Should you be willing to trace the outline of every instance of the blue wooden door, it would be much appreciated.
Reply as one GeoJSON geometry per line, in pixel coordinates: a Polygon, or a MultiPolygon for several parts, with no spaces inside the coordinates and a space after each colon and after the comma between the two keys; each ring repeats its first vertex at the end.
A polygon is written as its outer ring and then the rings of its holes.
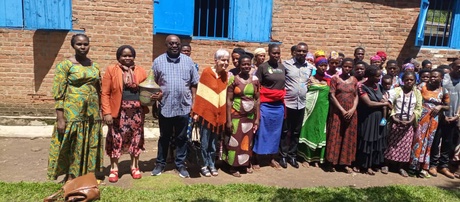
{"type": "Polygon", "coordinates": [[[23,0],[24,4],[24,13],[25,29],[44,29],[67,30],[72,30],[72,7],[71,0],[23,0]]]}
{"type": "Polygon", "coordinates": [[[181,35],[192,36],[193,32],[194,14],[194,0],[154,0],[154,34],[160,33],[165,34],[174,34],[181,35]]]}
{"type": "Polygon", "coordinates": [[[22,0],[0,0],[0,27],[13,27],[22,28],[23,26],[23,13],[22,0]]]}
{"type": "Polygon", "coordinates": [[[268,42],[270,39],[272,16],[272,10],[273,0],[234,0],[232,5],[233,19],[233,27],[232,29],[233,39],[238,41],[259,42],[268,42]]]}

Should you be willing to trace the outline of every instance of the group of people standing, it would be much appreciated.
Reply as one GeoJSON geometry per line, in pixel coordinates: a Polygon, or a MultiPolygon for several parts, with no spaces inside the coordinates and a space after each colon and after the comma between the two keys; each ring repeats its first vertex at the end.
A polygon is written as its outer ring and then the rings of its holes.
{"type": "MultiPolygon", "coordinates": [[[[176,151],[174,159],[180,177],[190,177],[186,165],[188,130],[190,121],[199,126],[202,162],[200,172],[204,177],[217,176],[216,159],[222,159],[229,167],[228,173],[236,177],[259,170],[265,156],[269,158],[269,165],[277,169],[287,168],[288,164],[295,168],[323,165],[331,171],[342,170],[347,173],[362,172],[373,175],[378,171],[387,174],[392,167],[404,177],[411,175],[423,177],[436,176],[438,171],[450,178],[456,177],[449,169],[450,162],[460,160],[460,148],[455,144],[458,137],[460,60],[455,60],[452,65],[431,69],[431,62],[424,61],[420,69],[414,60],[405,61],[401,71],[396,60],[386,61],[386,54],[380,51],[370,59],[370,65],[364,61],[365,49],[355,48],[354,58],[347,58],[341,53],[332,50],[328,55],[322,50],[310,54],[307,43],[299,43],[291,48],[292,59],[281,60],[281,47],[276,44],[269,44],[267,53],[263,47],[251,53],[237,47],[230,53],[224,49],[217,50],[214,55],[214,66],[202,68],[202,74],[198,75],[198,66],[190,57],[191,45],[182,45],[179,36],[168,35],[165,42],[167,51],[154,60],[152,69],[155,81],[161,88],[160,92],[152,95],[150,99],[158,101],[158,116],[160,131],[156,164],[150,175],[157,176],[165,171],[167,155],[173,140],[176,151]],[[230,61],[235,66],[229,70],[230,61]]],[[[48,171],[48,178],[54,179],[63,174],[67,180],[101,168],[103,154],[102,145],[102,125],[104,121],[109,127],[105,149],[111,160],[109,182],[118,182],[118,160],[123,152],[131,155],[131,175],[135,180],[142,177],[138,163],[140,154],[144,147],[144,119],[149,109],[140,104],[139,84],[147,78],[145,70],[134,62],[136,55],[134,48],[128,45],[121,46],[116,53],[117,63],[107,68],[101,78],[98,65],[86,56],[89,50],[89,38],[81,33],[72,37],[71,44],[76,54],[56,66],[53,93],[56,103],[57,120],[51,143],[48,171]]]]}

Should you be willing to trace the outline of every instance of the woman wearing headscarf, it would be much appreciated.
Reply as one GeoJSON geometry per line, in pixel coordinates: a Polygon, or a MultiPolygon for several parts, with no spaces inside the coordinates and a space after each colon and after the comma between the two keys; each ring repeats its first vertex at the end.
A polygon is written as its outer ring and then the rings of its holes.
{"type": "Polygon", "coordinates": [[[300,135],[298,150],[299,155],[306,161],[302,164],[308,168],[308,163],[315,163],[316,168],[318,166],[318,162],[323,163],[325,154],[326,142],[326,124],[329,107],[329,92],[330,88],[329,86],[330,80],[325,74],[328,64],[328,60],[324,57],[318,57],[315,61],[315,65],[317,69],[315,76],[310,77],[306,99],[306,103],[304,119],[300,135]]]}
{"type": "Polygon", "coordinates": [[[383,51],[377,51],[376,55],[380,57],[381,59],[381,63],[380,68],[381,68],[383,73],[386,74],[387,74],[386,69],[384,66],[384,65],[387,60],[387,54],[383,51]]]}
{"type": "Polygon", "coordinates": [[[140,93],[139,84],[143,82],[147,77],[146,71],[141,67],[135,64],[134,60],[136,56],[136,51],[131,45],[124,45],[119,47],[116,53],[116,57],[118,62],[114,65],[107,67],[102,82],[102,93],[101,97],[102,107],[102,111],[105,123],[110,127],[106,139],[106,152],[111,161],[111,166],[109,178],[109,182],[113,183],[118,181],[118,160],[123,153],[129,153],[131,157],[131,174],[134,179],[140,179],[141,175],[138,164],[141,151],[144,150],[144,124],[145,114],[148,113],[148,108],[140,105],[140,93]]]}
{"type": "Polygon", "coordinates": [[[340,63],[340,57],[337,51],[332,51],[328,59],[328,68],[326,72],[325,71],[325,76],[329,78],[331,78],[335,75],[340,75],[341,73],[341,71],[338,71],[337,68],[340,63]]]}
{"type": "Polygon", "coordinates": [[[266,52],[264,48],[257,48],[256,50],[255,48],[254,55],[254,59],[253,64],[256,69],[258,68],[258,66],[265,62],[266,52]]]}
{"type": "MultiPolygon", "coordinates": [[[[416,68],[414,64],[410,63],[406,63],[402,65],[402,70],[399,74],[398,77],[399,81],[398,82],[400,86],[404,85],[404,83],[402,79],[402,77],[406,71],[408,71],[415,72],[416,68]]],[[[416,74],[416,83],[419,83],[419,74],[416,73],[415,76],[416,74]]]]}

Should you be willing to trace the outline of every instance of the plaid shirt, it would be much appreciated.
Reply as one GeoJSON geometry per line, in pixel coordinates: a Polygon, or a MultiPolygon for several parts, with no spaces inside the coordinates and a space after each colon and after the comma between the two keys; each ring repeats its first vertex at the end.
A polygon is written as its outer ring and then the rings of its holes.
{"type": "Polygon", "coordinates": [[[182,54],[176,59],[169,58],[165,52],[154,60],[152,69],[154,73],[155,81],[160,87],[163,93],[162,99],[160,103],[160,113],[165,117],[171,117],[189,114],[191,110],[192,102],[192,97],[190,89],[192,85],[197,85],[199,80],[199,76],[194,63],[191,58],[182,54]]]}
{"type": "Polygon", "coordinates": [[[287,108],[299,110],[305,108],[306,102],[306,95],[308,90],[307,83],[309,79],[312,74],[313,66],[306,61],[302,64],[296,61],[294,57],[289,60],[285,60],[283,63],[286,69],[286,81],[285,85],[286,87],[285,104],[287,108]]]}

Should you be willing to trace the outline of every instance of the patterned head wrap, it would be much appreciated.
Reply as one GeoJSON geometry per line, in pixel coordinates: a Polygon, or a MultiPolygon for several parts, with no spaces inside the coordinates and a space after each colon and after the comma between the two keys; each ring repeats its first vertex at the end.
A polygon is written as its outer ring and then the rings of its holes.
{"type": "Polygon", "coordinates": [[[256,56],[262,54],[266,54],[266,52],[264,48],[258,48],[254,50],[254,55],[256,56]]]}
{"type": "Polygon", "coordinates": [[[339,57],[340,57],[338,52],[334,51],[333,51],[330,53],[329,60],[334,59],[339,59],[339,57]]]}
{"type": "Polygon", "coordinates": [[[375,54],[381,57],[382,58],[387,58],[387,54],[383,51],[379,51],[375,54]]]}
{"type": "Polygon", "coordinates": [[[375,55],[371,57],[370,60],[371,61],[381,61],[382,60],[380,56],[376,55],[375,55]]]}
{"type": "Polygon", "coordinates": [[[407,63],[402,66],[403,70],[404,71],[409,69],[414,70],[415,69],[415,65],[411,63],[407,63]]]}
{"type": "Polygon", "coordinates": [[[306,59],[311,59],[313,62],[315,59],[315,58],[313,54],[309,52],[308,52],[306,56],[306,59]]]}
{"type": "Polygon", "coordinates": [[[315,66],[317,67],[323,64],[327,64],[326,65],[328,64],[328,60],[324,57],[317,57],[315,60],[315,66]]]}
{"type": "Polygon", "coordinates": [[[326,55],[325,51],[321,50],[317,50],[314,54],[315,58],[324,57],[326,57],[326,55]]]}

